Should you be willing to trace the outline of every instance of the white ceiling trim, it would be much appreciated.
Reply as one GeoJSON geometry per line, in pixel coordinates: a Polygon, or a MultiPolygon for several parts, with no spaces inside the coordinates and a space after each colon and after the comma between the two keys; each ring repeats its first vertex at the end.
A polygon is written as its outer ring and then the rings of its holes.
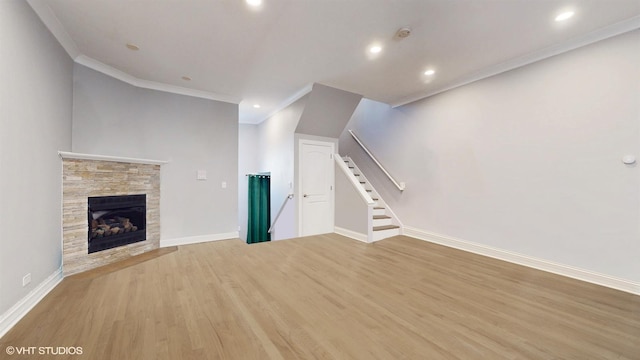
{"type": "Polygon", "coordinates": [[[42,0],[27,0],[28,3],[39,17],[41,20],[67,52],[73,60],[81,54],[76,44],[46,2],[42,0]]]}
{"type": "Polygon", "coordinates": [[[256,123],[247,123],[250,124],[258,124],[270,118],[279,112],[292,104],[296,101],[300,99],[312,91],[313,84],[309,84],[297,91],[292,95],[278,105],[275,110],[269,113],[266,117],[262,118],[256,123]]]}
{"type": "Polygon", "coordinates": [[[29,4],[69,55],[75,62],[112,77],[137,87],[195,97],[237,104],[241,103],[241,99],[232,96],[191,89],[173,85],[145,80],[137,78],[82,54],[76,44],[46,2],[42,0],[27,0],[29,4]]]}
{"type": "Polygon", "coordinates": [[[126,73],[89,57],[84,55],[81,55],[75,58],[75,62],[114,78],[137,87],[177,94],[201,98],[230,103],[239,104],[242,100],[232,96],[224,95],[198,90],[186,88],[168,84],[140,79],[126,73]]]}
{"type": "Polygon", "coordinates": [[[407,97],[391,104],[393,108],[405,105],[447,91],[505,72],[566,52],[615,36],[640,28],[640,15],[632,18],[572,39],[564,43],[548,47],[544,49],[489,67],[453,82],[454,83],[436,90],[407,97]]]}

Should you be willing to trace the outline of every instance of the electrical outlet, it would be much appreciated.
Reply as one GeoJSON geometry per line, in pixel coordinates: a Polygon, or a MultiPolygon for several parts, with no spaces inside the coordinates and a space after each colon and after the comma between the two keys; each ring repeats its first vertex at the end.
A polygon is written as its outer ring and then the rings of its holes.
{"type": "Polygon", "coordinates": [[[22,282],[23,287],[27,286],[31,281],[31,274],[29,273],[23,277],[22,282]]]}

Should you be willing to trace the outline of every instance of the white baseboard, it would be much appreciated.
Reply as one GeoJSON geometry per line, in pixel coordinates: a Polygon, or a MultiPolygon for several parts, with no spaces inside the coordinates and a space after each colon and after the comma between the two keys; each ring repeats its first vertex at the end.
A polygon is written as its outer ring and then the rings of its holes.
{"type": "Polygon", "coordinates": [[[37,304],[52,290],[62,281],[63,277],[62,267],[61,267],[52,274],[6,312],[0,316],[0,339],[37,304]]]}
{"type": "Polygon", "coordinates": [[[367,235],[343,228],[335,226],[334,228],[334,232],[340,235],[344,236],[360,241],[364,242],[368,242],[367,239],[367,235]]]}
{"type": "Polygon", "coordinates": [[[235,231],[235,232],[224,233],[195,236],[179,238],[169,239],[160,239],[160,247],[162,248],[172,246],[185,245],[213,241],[232,239],[239,238],[239,232],[235,231]]]}
{"type": "Polygon", "coordinates": [[[478,254],[537,269],[572,278],[619,290],[633,294],[640,295],[640,284],[631,281],[610,276],[562,264],[552,262],[512,252],[483,245],[428,232],[420,229],[404,226],[404,235],[434,243],[478,254]]]}

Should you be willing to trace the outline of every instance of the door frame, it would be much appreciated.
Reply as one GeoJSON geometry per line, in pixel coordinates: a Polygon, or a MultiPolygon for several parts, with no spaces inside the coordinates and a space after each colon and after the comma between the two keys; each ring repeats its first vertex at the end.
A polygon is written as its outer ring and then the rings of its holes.
{"type": "Polygon", "coordinates": [[[330,169],[331,187],[329,199],[330,199],[330,209],[331,229],[333,230],[335,226],[335,168],[333,156],[335,156],[336,150],[336,141],[328,141],[316,140],[305,138],[299,138],[298,141],[297,168],[296,172],[297,174],[297,181],[296,192],[298,200],[297,204],[298,210],[298,236],[303,236],[303,221],[304,217],[303,210],[302,176],[303,154],[303,145],[317,145],[330,147],[332,159],[330,169]]]}

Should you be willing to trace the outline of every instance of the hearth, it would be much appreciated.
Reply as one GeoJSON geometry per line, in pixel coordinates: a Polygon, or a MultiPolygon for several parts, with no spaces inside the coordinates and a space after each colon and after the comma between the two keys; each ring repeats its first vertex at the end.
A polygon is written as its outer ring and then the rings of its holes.
{"type": "Polygon", "coordinates": [[[146,240],[146,194],[138,195],[111,196],[93,197],[88,197],[88,253],[92,253],[121,246],[146,240]]]}

